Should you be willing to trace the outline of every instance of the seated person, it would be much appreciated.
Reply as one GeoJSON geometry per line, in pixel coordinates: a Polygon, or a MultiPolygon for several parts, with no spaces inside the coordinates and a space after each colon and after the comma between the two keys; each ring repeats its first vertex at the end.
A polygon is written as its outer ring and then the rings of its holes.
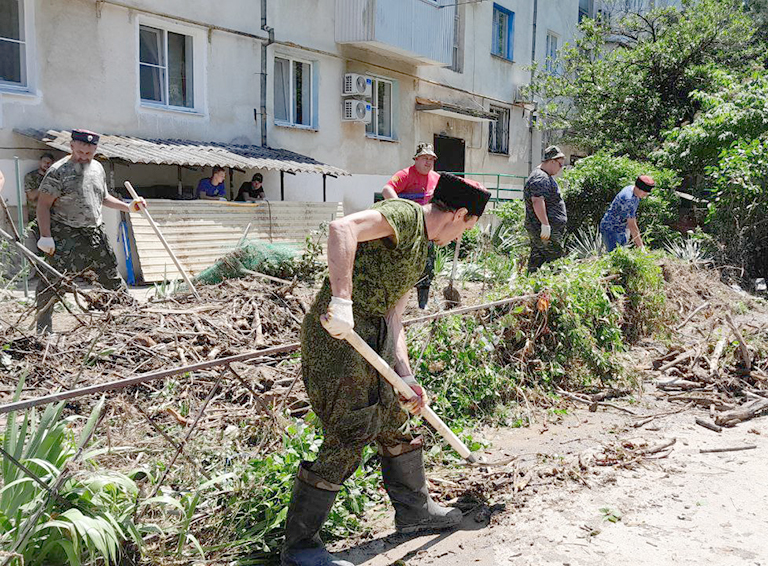
{"type": "Polygon", "coordinates": [[[200,181],[197,188],[197,197],[206,200],[227,200],[226,193],[227,195],[226,186],[224,182],[226,173],[222,167],[218,166],[214,166],[211,177],[202,179],[200,181]]]}
{"type": "Polygon", "coordinates": [[[240,187],[236,197],[234,200],[240,202],[254,202],[258,200],[263,200],[265,197],[262,185],[263,177],[261,173],[255,173],[250,182],[244,182],[240,187]]]}

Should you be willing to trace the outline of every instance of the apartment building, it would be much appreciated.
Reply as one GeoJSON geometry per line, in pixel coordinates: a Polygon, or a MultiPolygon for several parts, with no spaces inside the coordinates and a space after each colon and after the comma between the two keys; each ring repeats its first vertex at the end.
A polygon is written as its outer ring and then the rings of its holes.
{"type": "Polygon", "coordinates": [[[435,142],[441,170],[525,176],[541,157],[543,136],[535,129],[535,104],[522,98],[519,88],[528,83],[533,59],[557,73],[557,50],[573,39],[579,19],[594,9],[579,0],[355,0],[163,0],[0,0],[0,166],[6,177],[5,198],[16,207],[16,156],[21,175],[33,169],[42,150],[66,150],[66,131],[77,126],[109,135],[103,156],[115,187],[128,178],[149,197],[195,186],[222,152],[234,190],[255,171],[263,172],[267,198],[273,201],[341,201],[347,212],[366,208],[393,172],[409,164],[417,141],[435,142]]]}

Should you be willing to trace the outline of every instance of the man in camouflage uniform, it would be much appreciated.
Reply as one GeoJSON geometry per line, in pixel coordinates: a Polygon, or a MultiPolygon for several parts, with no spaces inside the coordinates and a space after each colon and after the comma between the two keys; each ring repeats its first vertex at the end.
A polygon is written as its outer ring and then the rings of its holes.
{"type": "Polygon", "coordinates": [[[285,541],[281,558],[283,566],[352,566],[346,561],[336,560],[326,550],[318,534],[342,485],[358,468],[364,447],[376,440],[381,455],[383,483],[396,510],[395,524],[400,533],[453,527],[462,520],[460,510],[441,507],[429,497],[423,465],[421,439],[404,431],[408,416],[403,408],[418,415],[426,404],[426,394],[412,376],[401,318],[408,291],[423,273],[430,241],[443,247],[474,226],[491,194],[477,183],[442,174],[431,203],[423,206],[404,199],[383,200],[369,209],[330,223],[328,249],[329,274],[304,320],[301,333],[303,378],[313,408],[324,428],[324,440],[315,461],[300,464],[286,521],[285,541]],[[413,389],[418,396],[402,408],[393,388],[344,339],[353,328],[370,346],[376,350],[413,389]]]}
{"type": "Polygon", "coordinates": [[[26,174],[24,178],[24,189],[26,197],[27,207],[27,216],[28,228],[31,232],[35,245],[40,236],[36,221],[36,212],[38,193],[39,187],[48,170],[54,161],[53,155],[47,151],[40,158],[38,165],[36,169],[26,174]]]}
{"type": "Polygon", "coordinates": [[[529,235],[531,250],[528,265],[528,274],[533,273],[545,263],[562,257],[565,253],[563,242],[567,220],[566,208],[554,176],[560,172],[564,165],[565,156],[557,146],[550,146],[545,150],[543,162],[529,175],[524,187],[524,198],[526,211],[525,226],[529,235]]]}
{"type": "MultiPolygon", "coordinates": [[[[47,256],[47,262],[60,272],[77,273],[86,270],[92,270],[103,287],[114,290],[126,288],[117,270],[116,258],[105,233],[102,216],[102,205],[128,213],[137,211],[146,204],[142,198],[128,204],[110,195],[107,190],[105,173],[101,164],[93,159],[100,135],[84,130],[72,130],[71,154],[51,166],[38,189],[37,219],[41,236],[37,245],[47,256]]],[[[50,285],[42,278],[38,283],[36,295],[37,311],[37,329],[40,334],[52,331],[52,319],[53,305],[60,282],[47,275],[50,285]]]]}

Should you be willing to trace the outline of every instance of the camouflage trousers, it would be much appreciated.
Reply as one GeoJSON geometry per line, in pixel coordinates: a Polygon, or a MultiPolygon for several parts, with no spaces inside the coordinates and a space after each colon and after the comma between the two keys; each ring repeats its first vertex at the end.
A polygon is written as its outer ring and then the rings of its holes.
{"type": "MultiPolygon", "coordinates": [[[[56,245],[54,256],[46,256],[46,262],[62,274],[66,272],[73,275],[90,269],[95,275],[97,280],[104,288],[112,290],[124,289],[125,285],[118,272],[116,256],[109,243],[103,226],[96,227],[76,228],[61,224],[51,225],[51,233],[56,245]]],[[[61,281],[46,270],[42,270],[44,277],[40,277],[36,290],[37,324],[38,332],[51,331],[53,307],[58,294],[65,291],[61,281]]]]}
{"type": "Polygon", "coordinates": [[[565,255],[564,243],[565,227],[552,227],[550,239],[547,241],[540,238],[540,227],[534,227],[526,226],[529,235],[531,250],[528,265],[528,274],[534,273],[544,264],[555,260],[565,255]]]}
{"type": "MultiPolygon", "coordinates": [[[[322,424],[324,439],[314,462],[304,465],[307,469],[327,484],[339,486],[359,468],[364,447],[376,441],[384,454],[392,456],[421,447],[421,439],[404,430],[409,417],[398,404],[397,396],[393,389],[364,358],[345,341],[332,338],[320,324],[319,317],[326,312],[330,297],[330,289],[324,286],[303,322],[301,335],[302,369],[304,382],[312,407],[322,424]]],[[[355,331],[391,365],[394,361],[395,341],[388,331],[386,320],[381,317],[367,317],[355,312],[355,331]]],[[[322,484],[312,481],[314,486],[324,488],[322,484]]]]}

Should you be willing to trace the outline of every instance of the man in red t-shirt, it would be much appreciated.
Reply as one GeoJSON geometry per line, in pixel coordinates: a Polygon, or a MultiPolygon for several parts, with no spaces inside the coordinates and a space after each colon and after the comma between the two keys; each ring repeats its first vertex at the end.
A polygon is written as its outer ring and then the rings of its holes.
{"type": "Polygon", "coordinates": [[[400,198],[411,200],[423,205],[430,202],[440,175],[433,170],[437,157],[431,144],[425,143],[419,143],[414,157],[414,165],[395,173],[382,190],[382,194],[385,199],[400,198]]]}
{"type": "MultiPolygon", "coordinates": [[[[414,165],[395,173],[382,190],[382,194],[385,199],[399,198],[411,200],[422,205],[428,204],[431,200],[440,175],[433,170],[437,158],[432,144],[426,143],[418,143],[414,158],[414,165]]],[[[427,261],[424,272],[416,285],[419,307],[424,310],[428,302],[429,291],[434,273],[435,251],[434,247],[430,241],[427,261]]]]}

